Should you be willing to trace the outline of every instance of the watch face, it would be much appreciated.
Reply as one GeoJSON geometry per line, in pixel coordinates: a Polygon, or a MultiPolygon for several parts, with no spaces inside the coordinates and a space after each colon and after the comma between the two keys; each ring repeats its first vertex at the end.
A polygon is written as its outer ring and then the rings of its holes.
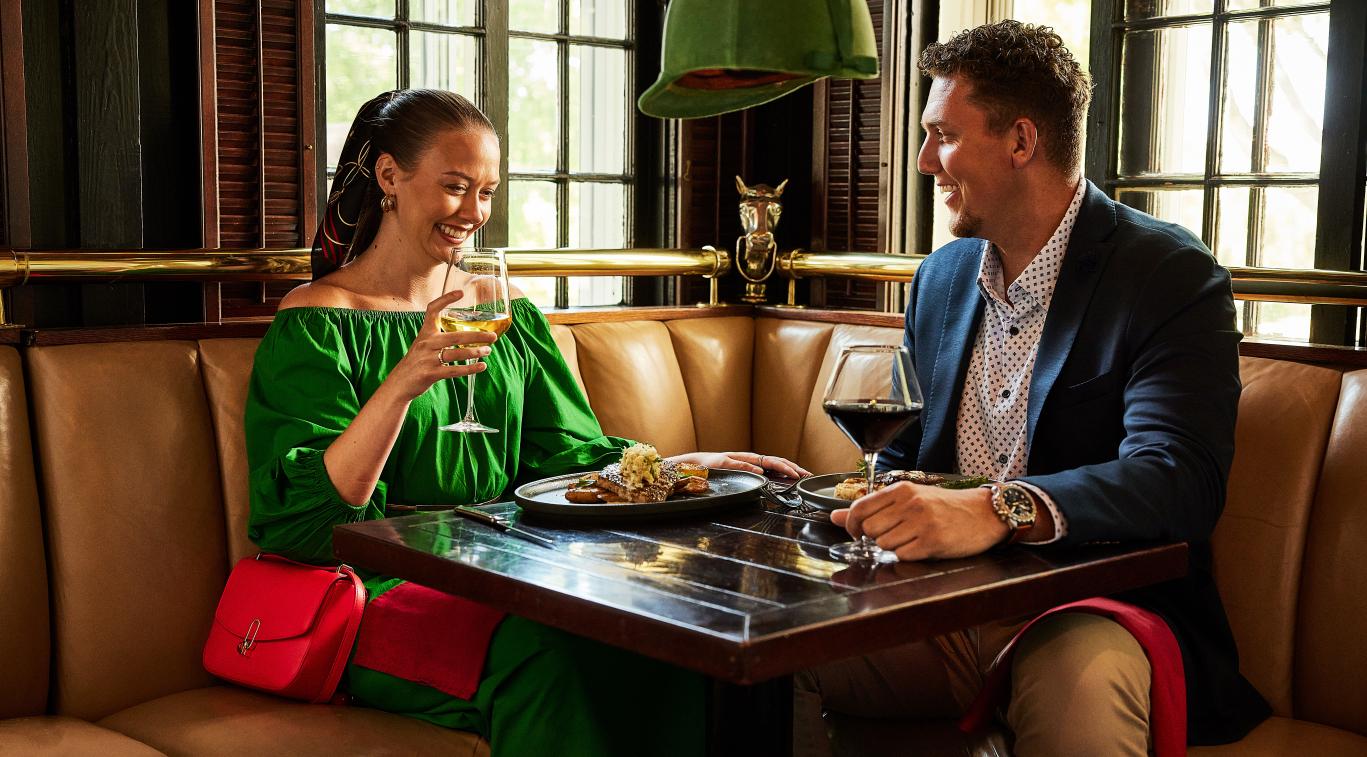
{"type": "Polygon", "coordinates": [[[1001,501],[1004,512],[999,513],[1008,521],[1010,525],[1017,528],[1028,525],[1033,525],[1035,517],[1035,508],[1033,500],[1030,495],[1018,487],[1007,486],[1001,489],[1001,501]]]}

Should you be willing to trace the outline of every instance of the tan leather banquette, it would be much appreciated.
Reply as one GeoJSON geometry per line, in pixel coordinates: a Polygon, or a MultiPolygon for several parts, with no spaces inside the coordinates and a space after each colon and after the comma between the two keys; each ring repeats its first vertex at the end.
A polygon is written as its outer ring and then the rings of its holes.
{"type": "MultiPolygon", "coordinates": [[[[255,339],[208,338],[29,346],[0,349],[0,753],[45,754],[485,754],[488,746],[472,736],[372,710],[297,704],[217,684],[200,668],[199,651],[231,561],[255,551],[244,535],[248,503],[241,417],[255,339]]],[[[1277,715],[1239,744],[1199,754],[1367,754],[1367,561],[1360,557],[1367,532],[1367,373],[1246,356],[1236,459],[1226,511],[1217,534],[1218,578],[1242,652],[1245,672],[1273,704],[1277,715]]],[[[609,434],[651,440],[666,454],[698,449],[755,449],[796,459],[815,472],[849,468],[856,455],[819,411],[819,395],[835,355],[848,343],[900,341],[896,318],[794,316],[771,310],[733,309],[555,316],[555,337],[609,434]]],[[[840,739],[857,751],[862,737],[900,726],[866,723],[840,739]]]]}

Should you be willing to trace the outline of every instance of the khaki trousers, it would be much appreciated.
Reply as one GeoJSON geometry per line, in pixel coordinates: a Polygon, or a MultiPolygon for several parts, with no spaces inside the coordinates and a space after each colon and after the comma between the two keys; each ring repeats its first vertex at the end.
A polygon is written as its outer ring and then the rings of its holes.
{"type": "MultiPolygon", "coordinates": [[[[1014,735],[1013,753],[1016,757],[1118,755],[1141,757],[1149,753],[1150,666],[1140,646],[1128,632],[1110,619],[1083,613],[1061,613],[1037,623],[1019,642],[1013,661],[1010,700],[1004,719],[1014,735]]],[[[801,672],[795,675],[794,750],[797,755],[831,755],[822,710],[868,718],[925,720],[956,718],[964,712],[982,686],[993,659],[1023,624],[1024,620],[985,625],[801,672]]],[[[916,744],[907,744],[901,754],[917,755],[916,744]]]]}

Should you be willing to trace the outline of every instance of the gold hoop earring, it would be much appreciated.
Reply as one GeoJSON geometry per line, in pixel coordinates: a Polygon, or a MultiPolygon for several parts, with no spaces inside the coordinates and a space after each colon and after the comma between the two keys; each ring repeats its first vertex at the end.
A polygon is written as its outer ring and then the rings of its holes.
{"type": "Polygon", "coordinates": [[[387,213],[396,209],[396,199],[395,195],[389,194],[385,194],[380,201],[380,207],[383,213],[387,213]]]}

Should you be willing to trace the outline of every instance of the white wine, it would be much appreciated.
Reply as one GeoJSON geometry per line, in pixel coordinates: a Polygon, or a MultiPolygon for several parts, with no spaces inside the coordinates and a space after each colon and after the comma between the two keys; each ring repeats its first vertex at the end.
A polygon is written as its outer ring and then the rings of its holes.
{"type": "MultiPolygon", "coordinates": [[[[509,314],[465,308],[447,308],[439,314],[439,328],[444,332],[468,332],[481,331],[501,335],[512,325],[509,314]]],[[[460,345],[466,347],[472,345],[460,345]]]]}

